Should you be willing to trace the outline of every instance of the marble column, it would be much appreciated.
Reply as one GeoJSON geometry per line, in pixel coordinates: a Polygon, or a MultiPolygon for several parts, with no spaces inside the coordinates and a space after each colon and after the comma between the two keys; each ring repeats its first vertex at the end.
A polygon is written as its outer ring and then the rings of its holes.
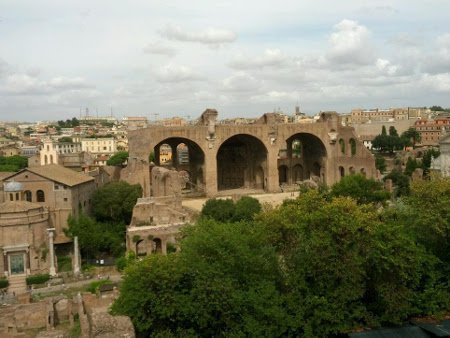
{"type": "Polygon", "coordinates": [[[56,276],[55,260],[54,245],[53,239],[54,237],[54,233],[55,229],[53,228],[49,228],[48,230],[47,228],[49,239],[49,253],[50,265],[49,272],[50,276],[56,276]]]}
{"type": "Polygon", "coordinates": [[[75,236],[74,239],[74,253],[73,260],[74,258],[73,265],[73,271],[75,275],[78,275],[80,272],[80,254],[78,240],[78,236],[75,236]]]}

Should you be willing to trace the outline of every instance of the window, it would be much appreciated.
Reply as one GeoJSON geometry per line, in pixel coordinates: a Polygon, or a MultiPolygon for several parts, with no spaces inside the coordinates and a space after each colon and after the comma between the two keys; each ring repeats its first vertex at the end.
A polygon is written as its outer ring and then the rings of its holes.
{"type": "Polygon", "coordinates": [[[39,189],[36,193],[36,198],[37,202],[45,202],[45,196],[44,191],[40,190],[39,189]]]}
{"type": "Polygon", "coordinates": [[[68,198],[64,198],[64,202],[67,202],[68,200],[68,198]]]}
{"type": "Polygon", "coordinates": [[[25,197],[25,200],[29,202],[32,202],[32,192],[28,190],[27,189],[24,193],[25,197]]]}

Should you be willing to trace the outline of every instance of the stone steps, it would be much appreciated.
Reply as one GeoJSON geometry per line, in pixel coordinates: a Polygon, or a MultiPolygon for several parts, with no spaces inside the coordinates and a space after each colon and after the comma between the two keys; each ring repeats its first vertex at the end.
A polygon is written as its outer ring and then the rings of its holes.
{"type": "Polygon", "coordinates": [[[27,291],[26,279],[26,275],[12,275],[8,277],[9,284],[8,291],[9,295],[14,293],[16,295],[24,293],[27,291]]]}

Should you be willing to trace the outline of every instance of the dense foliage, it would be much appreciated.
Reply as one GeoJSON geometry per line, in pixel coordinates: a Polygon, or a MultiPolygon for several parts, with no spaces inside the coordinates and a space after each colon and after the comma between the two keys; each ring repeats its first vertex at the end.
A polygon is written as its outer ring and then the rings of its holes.
{"type": "Polygon", "coordinates": [[[26,278],[26,284],[29,285],[38,284],[42,284],[46,282],[50,279],[50,275],[48,274],[38,274],[36,275],[30,276],[26,278]]]}
{"type": "Polygon", "coordinates": [[[248,221],[253,219],[253,217],[261,211],[261,205],[257,199],[249,196],[243,196],[235,203],[230,199],[210,199],[205,202],[200,215],[205,218],[209,218],[220,222],[235,221],[233,222],[244,221],[248,221]]]}
{"type": "Polygon", "coordinates": [[[226,337],[231,336],[264,337],[283,337],[288,336],[321,337],[348,332],[360,327],[400,323],[412,315],[433,314],[450,309],[449,274],[449,219],[450,180],[413,183],[410,196],[389,207],[379,209],[376,204],[341,196],[334,197],[314,191],[303,192],[297,199],[284,202],[280,207],[260,213],[253,220],[238,222],[221,222],[204,216],[197,224],[186,229],[178,253],[165,256],[155,255],[135,261],[126,268],[120,296],[113,306],[113,312],[131,316],[140,337],[147,337],[226,337]]]}
{"type": "Polygon", "coordinates": [[[374,180],[373,178],[369,179],[362,175],[358,174],[359,175],[352,175],[343,177],[339,182],[334,185],[331,190],[331,196],[345,196],[354,198],[358,203],[385,202],[391,195],[386,191],[385,191],[382,183],[374,180]]]}
{"type": "Polygon", "coordinates": [[[78,236],[81,250],[83,256],[92,258],[98,256],[102,253],[115,256],[119,256],[124,252],[125,244],[125,235],[126,227],[124,223],[108,223],[100,222],[82,213],[79,217],[69,217],[68,222],[68,227],[65,231],[67,235],[71,237],[78,236]]]}
{"type": "Polygon", "coordinates": [[[131,185],[126,182],[120,181],[118,182],[112,182],[97,190],[93,196],[93,217],[82,214],[77,217],[69,217],[68,223],[69,227],[65,231],[67,235],[71,237],[78,236],[81,250],[84,256],[92,257],[96,257],[102,254],[112,255],[117,257],[123,254],[125,247],[125,240],[126,224],[130,224],[133,208],[137,200],[142,194],[142,189],[140,185],[131,185]]]}
{"type": "Polygon", "coordinates": [[[130,154],[126,151],[119,151],[108,159],[106,164],[110,166],[121,166],[125,164],[128,159],[129,155],[130,154]]]}
{"type": "Polygon", "coordinates": [[[27,157],[22,156],[18,155],[13,155],[15,156],[7,156],[9,157],[0,156],[0,172],[13,172],[18,171],[28,166],[28,161],[27,157]]]}
{"type": "Polygon", "coordinates": [[[96,219],[101,222],[108,222],[129,224],[131,220],[133,208],[138,198],[142,196],[142,189],[139,184],[131,185],[124,181],[110,182],[96,191],[93,196],[93,214],[96,219]]]}

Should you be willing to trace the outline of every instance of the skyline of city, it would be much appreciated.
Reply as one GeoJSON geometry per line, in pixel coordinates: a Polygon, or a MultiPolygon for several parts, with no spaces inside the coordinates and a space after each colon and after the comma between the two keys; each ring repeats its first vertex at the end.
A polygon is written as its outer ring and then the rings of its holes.
{"type": "Polygon", "coordinates": [[[324,0],[300,3],[289,1],[284,3],[223,1],[215,3],[193,4],[177,1],[169,3],[136,1],[130,5],[121,2],[93,3],[86,1],[58,3],[43,1],[4,2],[0,23],[2,33],[0,49],[0,121],[60,120],[80,116],[80,108],[90,107],[91,115],[108,115],[112,109],[114,116],[146,116],[151,120],[156,113],[161,117],[195,117],[208,107],[218,109],[221,118],[238,117],[257,117],[278,108],[289,115],[297,104],[308,115],[327,110],[347,113],[354,108],[450,105],[450,31],[446,25],[450,4],[444,0],[418,1],[348,1],[330,7],[324,0]]]}

